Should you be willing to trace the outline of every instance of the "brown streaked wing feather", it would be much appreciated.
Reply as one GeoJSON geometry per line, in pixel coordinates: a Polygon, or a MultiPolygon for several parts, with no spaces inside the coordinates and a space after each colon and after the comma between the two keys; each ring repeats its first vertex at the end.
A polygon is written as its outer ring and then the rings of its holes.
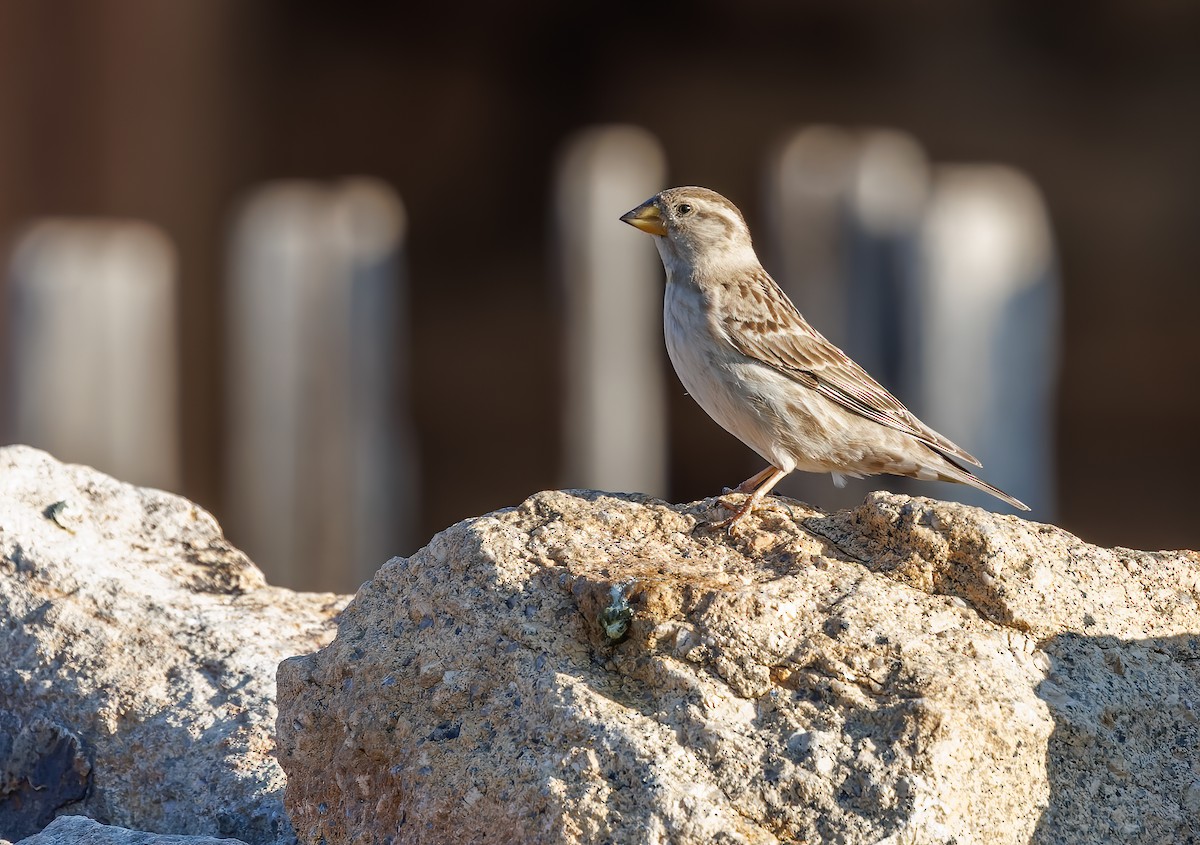
{"type": "Polygon", "coordinates": [[[809,325],[782,291],[764,270],[760,269],[753,281],[759,286],[753,299],[764,300],[769,314],[731,314],[725,318],[724,325],[730,339],[737,351],[773,367],[849,410],[878,423],[911,435],[940,452],[980,466],[976,458],[924,424],[861,367],[809,325]]]}

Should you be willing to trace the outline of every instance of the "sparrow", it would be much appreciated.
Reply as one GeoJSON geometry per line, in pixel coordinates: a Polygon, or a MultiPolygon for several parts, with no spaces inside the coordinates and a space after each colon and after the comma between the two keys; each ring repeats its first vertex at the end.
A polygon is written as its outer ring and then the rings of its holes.
{"type": "Polygon", "coordinates": [[[731,491],[750,495],[729,519],[715,524],[732,532],[786,475],[795,470],[831,474],[835,485],[844,486],[845,479],[885,473],[925,480],[953,481],[979,488],[1021,510],[1030,510],[1025,504],[974,475],[964,464],[982,466],[976,458],[923,423],[854,361],[812,327],[760,263],[743,216],[734,204],[714,191],[699,186],[666,189],[619,218],[653,237],[665,270],[664,333],[669,357],[683,386],[711,418],[766,460],[768,466],[731,491]]]}

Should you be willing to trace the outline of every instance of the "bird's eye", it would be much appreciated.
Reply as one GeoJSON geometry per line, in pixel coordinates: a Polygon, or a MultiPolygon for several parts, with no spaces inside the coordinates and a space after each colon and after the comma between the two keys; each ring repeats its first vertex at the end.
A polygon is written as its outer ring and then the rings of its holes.
{"type": "Polygon", "coordinates": [[[685,216],[689,214],[693,211],[693,208],[690,204],[685,203],[678,205],[676,211],[678,216],[685,216]]]}

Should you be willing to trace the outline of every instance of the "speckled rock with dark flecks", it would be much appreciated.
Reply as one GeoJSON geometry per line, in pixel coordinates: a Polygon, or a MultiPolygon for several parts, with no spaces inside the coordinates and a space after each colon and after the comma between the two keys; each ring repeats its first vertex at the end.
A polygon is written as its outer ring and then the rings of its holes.
{"type": "Polygon", "coordinates": [[[334,617],[348,597],[298,593],[268,586],[257,568],[224,538],[214,517],[182,497],[125,484],[92,469],[60,463],[44,452],[24,447],[0,448],[0,837],[17,840],[40,831],[59,814],[87,815],[124,828],[167,833],[234,837],[256,845],[293,840],[280,800],[285,779],[274,756],[274,669],[285,656],[314,650],[332,639],[334,617]]]}
{"type": "Polygon", "coordinates": [[[285,801],[298,836],[307,843],[967,843],[1183,842],[1200,835],[1200,564],[1194,554],[1097,549],[1058,529],[964,506],[878,493],[853,510],[829,515],[786,500],[753,516],[738,540],[697,526],[715,515],[713,500],[679,507],[641,497],[565,491],[542,493],[513,508],[456,524],[411,558],[389,561],[346,608],[333,644],[280,665],[278,743],[288,782],[285,801]]]}

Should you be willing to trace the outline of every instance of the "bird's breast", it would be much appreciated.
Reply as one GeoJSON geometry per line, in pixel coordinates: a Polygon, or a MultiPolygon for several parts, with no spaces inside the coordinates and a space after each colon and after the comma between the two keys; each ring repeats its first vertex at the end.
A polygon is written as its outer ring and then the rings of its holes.
{"type": "Polygon", "coordinates": [[[667,285],[664,312],[664,333],[668,353],[678,377],[691,397],[719,424],[776,466],[788,465],[789,461],[777,454],[775,433],[779,424],[758,399],[758,384],[763,366],[740,353],[729,340],[712,310],[710,299],[697,286],[672,282],[667,285]]]}
{"type": "Polygon", "coordinates": [[[669,355],[677,373],[687,389],[694,395],[698,392],[695,383],[706,371],[720,364],[717,359],[719,339],[716,334],[708,303],[703,293],[694,285],[683,282],[669,282],[666,289],[664,307],[664,334],[669,355]]]}

